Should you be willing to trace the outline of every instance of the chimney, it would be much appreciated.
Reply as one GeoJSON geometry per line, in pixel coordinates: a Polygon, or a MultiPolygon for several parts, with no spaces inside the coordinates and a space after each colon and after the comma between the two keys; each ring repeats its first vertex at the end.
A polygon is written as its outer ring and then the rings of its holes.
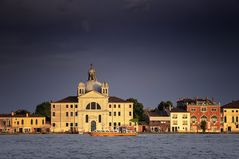
{"type": "Polygon", "coordinates": [[[14,116],[15,114],[15,112],[11,112],[11,116],[14,116]]]}
{"type": "Polygon", "coordinates": [[[30,114],[26,113],[26,117],[30,116],[28,115],[30,114]]]}

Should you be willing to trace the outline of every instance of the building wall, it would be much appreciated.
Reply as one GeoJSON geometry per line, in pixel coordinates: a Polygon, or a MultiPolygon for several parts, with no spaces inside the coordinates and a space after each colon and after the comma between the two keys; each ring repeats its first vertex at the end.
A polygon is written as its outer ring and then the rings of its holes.
{"type": "Polygon", "coordinates": [[[239,108],[223,108],[223,122],[224,120],[223,127],[223,131],[226,132],[239,132],[239,108]]]}
{"type": "Polygon", "coordinates": [[[207,125],[206,128],[206,132],[220,132],[220,118],[221,120],[220,113],[220,106],[218,105],[188,105],[187,107],[187,111],[190,112],[191,122],[191,132],[200,132],[202,131],[200,127],[202,119],[202,117],[206,117],[207,121],[206,120],[207,125]],[[213,117],[216,117],[216,119],[214,122],[213,117]],[[196,118],[196,120],[192,120],[196,118]]]}
{"type": "Polygon", "coordinates": [[[42,131],[36,129],[41,129],[46,128],[46,122],[45,117],[27,117],[29,116],[23,117],[19,117],[13,116],[11,117],[0,117],[0,123],[3,123],[3,121],[7,121],[11,122],[7,124],[7,126],[2,125],[4,124],[0,124],[0,129],[5,127],[5,130],[9,132],[10,133],[31,133],[39,131],[42,131]]]}
{"type": "Polygon", "coordinates": [[[170,131],[173,132],[190,132],[190,113],[188,112],[171,112],[170,115],[170,131]]]}
{"type": "Polygon", "coordinates": [[[117,128],[120,126],[132,126],[135,124],[130,122],[131,119],[133,119],[133,103],[108,103],[108,97],[100,94],[97,92],[92,91],[84,95],[79,97],[79,103],[51,103],[51,119],[52,129],[51,127],[52,132],[69,132],[73,130],[81,132],[91,132],[93,122],[97,123],[96,124],[96,130],[112,130],[117,128]],[[100,105],[101,109],[97,109],[93,110],[89,109],[86,109],[87,105],[92,102],[96,102],[100,105]],[[88,123],[86,120],[87,116],[88,116],[88,123]],[[68,116],[65,115],[68,111],[68,116]],[[73,114],[71,117],[71,112],[73,114]],[[101,117],[101,122],[100,119],[100,115],[101,117]],[[131,111],[131,116],[130,114],[131,111]]]}

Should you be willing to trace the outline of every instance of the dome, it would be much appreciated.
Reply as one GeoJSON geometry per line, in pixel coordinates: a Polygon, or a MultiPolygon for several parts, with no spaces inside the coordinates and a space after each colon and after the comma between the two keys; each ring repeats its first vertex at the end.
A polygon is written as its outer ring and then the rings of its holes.
{"type": "Polygon", "coordinates": [[[85,87],[85,84],[82,82],[80,82],[78,86],[81,87],[85,87]]]}
{"type": "Polygon", "coordinates": [[[101,92],[101,88],[102,84],[96,80],[90,80],[86,82],[86,91],[88,92],[94,90],[100,92],[101,92]]]}

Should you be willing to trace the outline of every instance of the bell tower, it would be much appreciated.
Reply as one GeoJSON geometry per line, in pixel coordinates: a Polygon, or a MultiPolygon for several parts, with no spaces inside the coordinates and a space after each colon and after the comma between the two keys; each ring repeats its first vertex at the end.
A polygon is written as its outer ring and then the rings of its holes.
{"type": "Polygon", "coordinates": [[[107,96],[109,96],[109,84],[107,82],[103,82],[102,85],[101,89],[101,93],[107,96]]]}

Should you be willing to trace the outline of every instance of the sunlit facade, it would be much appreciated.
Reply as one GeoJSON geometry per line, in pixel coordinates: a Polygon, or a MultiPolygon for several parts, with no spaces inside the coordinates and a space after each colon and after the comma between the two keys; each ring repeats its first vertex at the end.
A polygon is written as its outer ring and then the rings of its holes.
{"type": "Polygon", "coordinates": [[[112,130],[117,129],[122,126],[130,127],[134,130],[134,123],[132,122],[133,116],[133,103],[127,101],[113,96],[109,96],[109,85],[106,81],[102,83],[96,80],[96,72],[92,65],[91,66],[88,73],[88,80],[86,83],[80,82],[78,86],[77,92],[77,96],[70,96],[61,100],[52,102],[51,105],[51,132],[89,132],[97,130],[112,130]]]}

